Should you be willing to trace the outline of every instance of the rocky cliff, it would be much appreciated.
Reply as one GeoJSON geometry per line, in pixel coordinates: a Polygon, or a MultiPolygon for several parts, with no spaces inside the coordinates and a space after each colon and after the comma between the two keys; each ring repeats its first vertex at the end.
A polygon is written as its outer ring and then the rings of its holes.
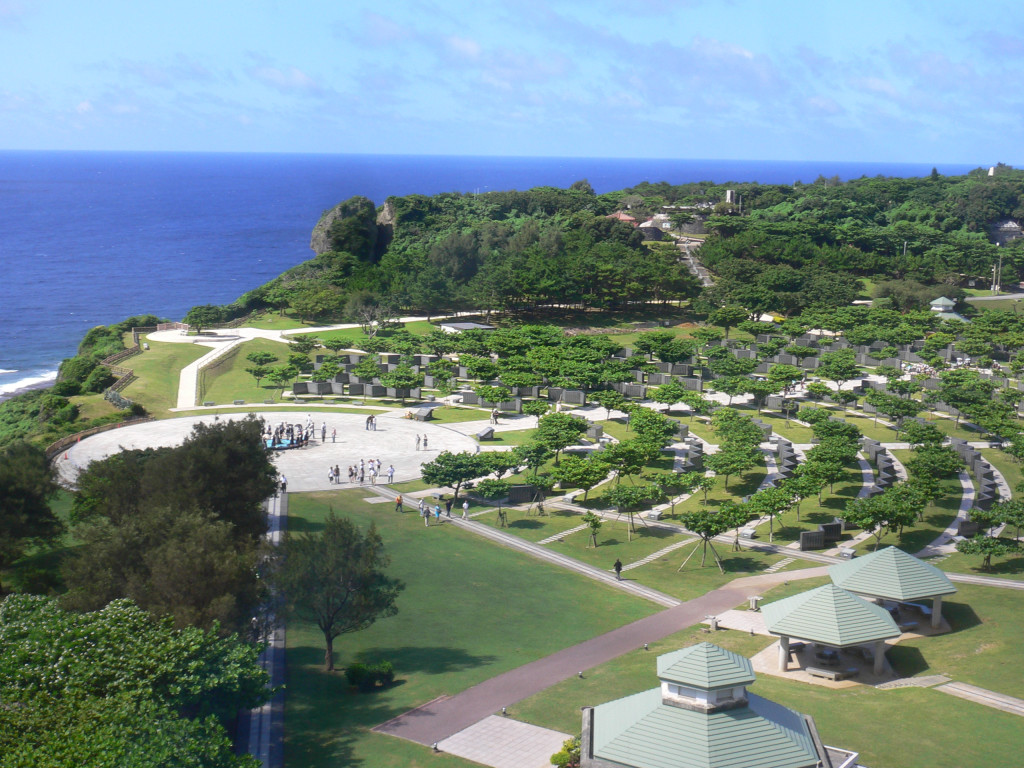
{"type": "Polygon", "coordinates": [[[331,251],[348,252],[365,261],[375,261],[383,253],[391,239],[396,212],[391,202],[387,201],[378,211],[366,197],[357,196],[344,201],[323,214],[312,232],[310,247],[318,255],[331,251]]]}

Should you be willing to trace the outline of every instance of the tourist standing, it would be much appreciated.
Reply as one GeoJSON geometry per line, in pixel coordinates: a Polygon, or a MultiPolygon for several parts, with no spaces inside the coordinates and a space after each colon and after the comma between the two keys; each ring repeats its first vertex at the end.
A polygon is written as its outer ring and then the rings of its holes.
{"type": "Polygon", "coordinates": [[[332,434],[331,432],[332,439],[332,443],[336,443],[336,428],[332,428],[332,434]]]}
{"type": "Polygon", "coordinates": [[[435,503],[434,508],[435,521],[439,522],[441,514],[441,507],[439,503],[435,503]]]}
{"type": "Polygon", "coordinates": [[[446,510],[446,516],[451,519],[451,511],[454,501],[453,497],[446,500],[445,504],[446,510]]]}
{"type": "Polygon", "coordinates": [[[393,483],[395,471],[393,464],[390,464],[387,471],[388,479],[389,484],[393,483]]]}
{"type": "Polygon", "coordinates": [[[404,511],[403,502],[403,497],[399,494],[395,500],[395,509],[396,513],[401,513],[404,511]]]}
{"type": "Polygon", "coordinates": [[[425,452],[428,448],[428,437],[425,433],[422,439],[423,449],[425,452]]]}
{"type": "Polygon", "coordinates": [[[462,518],[463,520],[467,519],[468,515],[469,504],[468,500],[464,499],[462,506],[462,518]]]}
{"type": "Polygon", "coordinates": [[[415,446],[417,451],[421,450],[420,449],[421,442],[421,438],[419,434],[417,434],[415,440],[415,446]]]}

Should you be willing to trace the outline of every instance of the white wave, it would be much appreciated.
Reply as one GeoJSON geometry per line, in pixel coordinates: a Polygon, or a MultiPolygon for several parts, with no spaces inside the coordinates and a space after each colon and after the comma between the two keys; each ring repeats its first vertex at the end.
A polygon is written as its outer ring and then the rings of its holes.
{"type": "Polygon", "coordinates": [[[19,371],[16,369],[0,369],[0,375],[7,374],[16,373],[19,371]]]}
{"type": "Polygon", "coordinates": [[[0,395],[10,394],[21,390],[38,387],[44,384],[50,383],[56,380],[57,370],[41,373],[43,374],[24,378],[11,382],[0,384],[0,395]]]}

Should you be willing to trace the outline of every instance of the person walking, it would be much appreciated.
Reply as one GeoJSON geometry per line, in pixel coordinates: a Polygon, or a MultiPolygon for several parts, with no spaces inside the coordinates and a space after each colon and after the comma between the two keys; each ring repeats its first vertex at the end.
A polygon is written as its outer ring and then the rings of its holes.
{"type": "Polygon", "coordinates": [[[441,511],[441,507],[439,503],[435,503],[434,507],[434,511],[435,519],[438,523],[440,521],[441,511]]]}
{"type": "Polygon", "coordinates": [[[376,485],[376,481],[377,473],[371,462],[371,467],[369,472],[370,476],[371,485],[376,485]]]}
{"type": "Polygon", "coordinates": [[[449,518],[451,518],[451,510],[454,502],[454,498],[450,498],[445,501],[446,515],[449,518]]]}
{"type": "Polygon", "coordinates": [[[621,560],[617,558],[613,566],[614,572],[615,570],[617,580],[621,581],[621,573],[623,566],[621,560]]]}
{"type": "Polygon", "coordinates": [[[416,450],[419,451],[420,449],[421,442],[421,438],[419,434],[416,435],[415,444],[416,450]]]}
{"type": "Polygon", "coordinates": [[[395,500],[395,509],[396,513],[401,513],[404,511],[403,502],[403,497],[399,494],[395,500]]]}
{"type": "Polygon", "coordinates": [[[332,466],[329,466],[328,473],[329,484],[335,484],[334,470],[332,466]]]}
{"type": "Polygon", "coordinates": [[[469,504],[468,500],[464,499],[462,506],[462,518],[463,520],[467,519],[468,515],[469,504]]]}
{"type": "Polygon", "coordinates": [[[286,476],[282,474],[280,477],[280,490],[282,494],[287,493],[287,480],[286,476]]]}
{"type": "Polygon", "coordinates": [[[363,486],[365,479],[365,468],[361,466],[359,474],[359,484],[363,486]]]}
{"type": "Polygon", "coordinates": [[[332,439],[332,443],[336,443],[336,428],[332,428],[332,434],[331,432],[332,439]]]}
{"type": "Polygon", "coordinates": [[[335,464],[334,469],[335,481],[338,485],[341,483],[340,476],[340,466],[335,464]]]}
{"type": "Polygon", "coordinates": [[[429,527],[429,509],[421,500],[420,507],[421,512],[424,521],[425,527],[429,527]]]}
{"type": "Polygon", "coordinates": [[[321,435],[322,443],[325,443],[326,439],[326,435],[327,429],[326,424],[324,421],[322,424],[321,431],[321,435]]]}
{"type": "Polygon", "coordinates": [[[425,510],[425,501],[421,498],[419,502],[418,509],[420,514],[424,516],[425,510]]]}
{"type": "Polygon", "coordinates": [[[388,484],[393,483],[395,471],[393,464],[389,466],[387,471],[388,479],[388,484]]]}
{"type": "Polygon", "coordinates": [[[428,437],[425,433],[422,440],[423,448],[425,452],[428,448],[428,437]]]}
{"type": "Polygon", "coordinates": [[[377,427],[375,414],[374,416],[371,416],[371,420],[372,430],[375,431],[377,427]]]}

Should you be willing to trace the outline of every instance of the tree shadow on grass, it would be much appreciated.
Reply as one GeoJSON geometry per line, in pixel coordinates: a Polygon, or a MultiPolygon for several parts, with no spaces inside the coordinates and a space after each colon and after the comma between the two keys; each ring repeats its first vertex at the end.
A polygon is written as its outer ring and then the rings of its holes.
{"type": "Polygon", "coordinates": [[[1002,560],[994,560],[989,569],[973,568],[971,570],[980,575],[996,576],[1005,575],[1018,575],[1024,572],[1024,556],[1015,556],[1002,560]]]}
{"type": "Polygon", "coordinates": [[[722,565],[727,574],[744,573],[756,573],[764,571],[770,563],[746,557],[730,556],[722,556],[722,565]]]}
{"type": "Polygon", "coordinates": [[[528,530],[532,530],[544,527],[545,523],[543,521],[535,519],[517,519],[509,522],[507,527],[528,530]]]}
{"type": "MultiPolygon", "coordinates": [[[[354,657],[346,655],[341,651],[342,645],[337,640],[335,655],[338,666],[337,674],[342,675],[344,666],[354,661],[365,663],[388,661],[393,664],[397,678],[416,673],[443,674],[494,663],[498,658],[490,655],[474,655],[462,649],[446,647],[428,646],[374,647],[357,652],[354,657]]],[[[322,646],[306,645],[288,648],[289,665],[314,668],[323,666],[324,650],[322,646]]]]}

